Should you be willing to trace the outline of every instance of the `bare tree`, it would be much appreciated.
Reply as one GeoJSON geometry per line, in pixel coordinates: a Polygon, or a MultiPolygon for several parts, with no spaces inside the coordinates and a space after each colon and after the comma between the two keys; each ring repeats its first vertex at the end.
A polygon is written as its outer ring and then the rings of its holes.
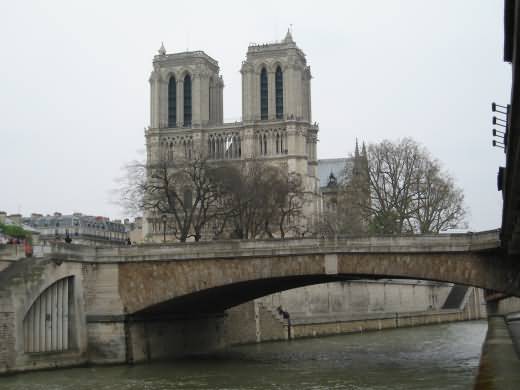
{"type": "Polygon", "coordinates": [[[238,238],[247,239],[253,239],[264,233],[270,236],[272,235],[269,226],[273,219],[275,211],[273,198],[274,194],[272,190],[273,182],[277,177],[277,173],[274,167],[265,165],[256,161],[247,161],[242,164],[240,168],[229,171],[229,177],[226,191],[229,195],[229,200],[227,203],[231,211],[231,217],[230,222],[232,226],[234,236],[238,238]]]}
{"type": "Polygon", "coordinates": [[[142,215],[143,209],[143,200],[145,189],[144,183],[146,182],[146,164],[141,161],[134,160],[123,167],[123,176],[116,179],[117,187],[113,192],[117,198],[116,203],[122,207],[128,215],[137,216],[142,215]]]}
{"type": "Polygon", "coordinates": [[[301,223],[304,195],[301,177],[295,173],[287,174],[276,166],[255,160],[249,160],[241,163],[217,162],[208,163],[204,158],[196,157],[190,159],[172,161],[164,159],[147,164],[136,162],[127,165],[121,193],[122,203],[129,212],[145,212],[156,225],[161,226],[183,243],[190,238],[199,241],[210,229],[214,239],[226,235],[243,239],[254,239],[262,236],[273,237],[278,234],[284,239],[288,231],[296,231],[301,223]]]}
{"type": "Polygon", "coordinates": [[[439,163],[431,158],[427,151],[410,138],[406,138],[395,144],[386,140],[378,144],[371,145],[368,150],[368,171],[370,202],[365,206],[370,217],[370,228],[372,233],[390,234],[411,232],[437,232],[451,228],[464,226],[465,209],[463,203],[463,195],[461,190],[456,188],[450,176],[440,170],[439,163]]]}
{"type": "Polygon", "coordinates": [[[286,230],[294,230],[297,234],[301,223],[301,219],[303,216],[304,190],[302,180],[300,175],[296,173],[290,173],[287,175],[280,175],[279,185],[273,188],[277,195],[278,221],[278,225],[280,236],[283,240],[286,234],[286,230]]]}
{"type": "Polygon", "coordinates": [[[255,160],[244,161],[240,167],[235,166],[227,167],[226,172],[226,178],[221,182],[225,183],[222,193],[226,193],[224,202],[228,211],[227,215],[234,237],[245,239],[254,239],[261,236],[274,237],[277,231],[283,239],[288,231],[294,229],[299,220],[303,207],[303,188],[300,175],[283,173],[279,168],[273,165],[255,160]]]}
{"type": "Polygon", "coordinates": [[[371,201],[368,206],[371,217],[371,227],[374,232],[387,234],[404,232],[405,228],[405,223],[411,219],[414,205],[414,200],[417,196],[417,189],[414,185],[417,181],[422,155],[417,144],[410,139],[404,139],[398,145],[386,140],[376,145],[370,145],[368,152],[368,172],[371,201]]]}
{"type": "Polygon", "coordinates": [[[219,201],[222,196],[218,172],[216,168],[210,166],[204,158],[195,157],[190,160],[186,159],[175,162],[164,159],[147,164],[135,162],[126,167],[127,174],[122,191],[122,202],[127,210],[138,210],[147,212],[161,222],[164,217],[164,222],[170,233],[182,242],[191,237],[198,241],[202,238],[203,229],[213,220],[221,219],[224,212],[219,201]]]}
{"type": "Polygon", "coordinates": [[[460,227],[467,226],[464,220],[466,213],[464,206],[464,196],[462,190],[456,187],[452,178],[448,175],[441,172],[437,162],[428,160],[422,170],[421,178],[419,178],[415,210],[413,212],[413,220],[408,222],[413,230],[423,233],[437,232],[460,227]]]}

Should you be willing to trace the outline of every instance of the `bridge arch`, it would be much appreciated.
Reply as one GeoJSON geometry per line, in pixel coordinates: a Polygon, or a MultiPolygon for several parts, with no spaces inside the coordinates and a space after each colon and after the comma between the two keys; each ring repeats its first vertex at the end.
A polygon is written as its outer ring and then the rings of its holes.
{"type": "Polygon", "coordinates": [[[360,278],[339,276],[335,277],[320,275],[308,275],[304,276],[298,276],[275,278],[268,278],[235,283],[209,288],[179,296],[153,305],[132,314],[138,317],[143,316],[161,314],[167,314],[182,317],[189,317],[202,314],[213,314],[222,312],[228,309],[250,301],[259,298],[275,293],[306,286],[333,282],[355,280],[360,278]]]}
{"type": "MultiPolygon", "coordinates": [[[[474,243],[466,247],[467,240],[445,241],[451,245],[438,246],[439,238],[425,240],[415,247],[396,245],[397,239],[392,238],[385,241],[385,247],[377,250],[372,247],[339,246],[335,244],[329,248],[305,248],[305,252],[291,248],[286,253],[282,250],[248,251],[244,256],[214,254],[212,258],[194,254],[185,254],[183,258],[169,258],[165,255],[157,256],[154,261],[132,262],[122,262],[119,266],[119,290],[123,306],[127,314],[141,314],[165,311],[180,312],[194,310],[224,309],[269,294],[301,286],[341,280],[364,279],[410,279],[446,282],[483,288],[520,296],[520,274],[518,266],[501,257],[496,248],[480,247],[474,243]],[[434,246],[427,246],[433,240],[437,241],[434,246]]],[[[240,253],[235,248],[232,253],[240,253]]]]}

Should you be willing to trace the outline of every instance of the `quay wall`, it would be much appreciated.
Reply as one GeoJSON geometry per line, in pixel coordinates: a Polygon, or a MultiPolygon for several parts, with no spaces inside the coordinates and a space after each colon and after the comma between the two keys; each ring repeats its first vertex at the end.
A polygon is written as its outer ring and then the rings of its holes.
{"type": "Polygon", "coordinates": [[[504,299],[491,299],[488,303],[487,307],[489,315],[488,320],[488,331],[482,349],[478,374],[474,386],[475,390],[497,389],[510,390],[516,390],[520,381],[520,298],[509,297],[504,299]]]}
{"type": "Polygon", "coordinates": [[[369,281],[322,284],[300,288],[266,297],[239,306],[227,311],[229,317],[242,318],[248,325],[242,329],[254,328],[258,336],[256,340],[252,337],[230,341],[231,344],[278,340],[290,337],[295,338],[315,337],[378,330],[409,327],[458,321],[474,320],[486,318],[486,308],[481,289],[469,288],[466,296],[459,309],[441,309],[452,286],[447,285],[416,283],[399,281],[387,282],[386,286],[369,281]],[[342,290],[351,292],[341,296],[335,295],[336,302],[343,310],[330,313],[332,305],[330,295],[342,290]],[[395,305],[394,298],[386,295],[387,288],[399,294],[408,304],[395,305]],[[284,304],[283,309],[290,313],[290,331],[288,322],[277,312],[278,303],[284,304]],[[256,308],[261,320],[253,323],[250,317],[238,313],[250,312],[256,308]],[[357,306],[349,308],[348,303],[352,296],[356,297],[357,306]],[[271,316],[275,321],[267,322],[264,317],[271,316]],[[298,307],[299,311],[290,312],[292,307],[298,307]],[[435,308],[429,305],[430,300],[436,303],[435,308]],[[301,298],[293,300],[296,295],[301,298]]]}

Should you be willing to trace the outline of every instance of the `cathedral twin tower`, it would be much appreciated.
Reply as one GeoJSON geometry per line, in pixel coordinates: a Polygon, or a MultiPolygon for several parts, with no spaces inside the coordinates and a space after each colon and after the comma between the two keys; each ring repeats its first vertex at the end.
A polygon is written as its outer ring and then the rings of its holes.
{"type": "MultiPolygon", "coordinates": [[[[203,52],[199,51],[167,54],[163,45],[153,60],[154,69],[150,77],[151,91],[151,128],[161,128],[204,127],[223,124],[223,80],[219,73],[218,62],[203,52]]],[[[289,31],[284,40],[278,43],[255,45],[249,46],[246,60],[242,64],[242,117],[244,122],[268,120],[292,119],[311,122],[310,68],[306,63],[305,55],[296,45],[289,31]]]]}
{"type": "Polygon", "coordinates": [[[151,93],[151,123],[146,132],[147,156],[149,162],[163,158],[174,160],[191,157],[201,154],[210,160],[232,160],[261,159],[286,171],[299,173],[303,179],[307,195],[305,213],[312,220],[316,219],[319,208],[319,182],[317,176],[317,160],[316,149],[318,126],[311,124],[311,73],[304,54],[293,41],[292,34],[288,32],[281,42],[248,46],[247,58],[242,64],[242,121],[230,123],[223,122],[223,80],[219,73],[218,62],[202,51],[196,51],[167,54],[163,46],[153,60],[153,70],[150,77],[151,93]]]}

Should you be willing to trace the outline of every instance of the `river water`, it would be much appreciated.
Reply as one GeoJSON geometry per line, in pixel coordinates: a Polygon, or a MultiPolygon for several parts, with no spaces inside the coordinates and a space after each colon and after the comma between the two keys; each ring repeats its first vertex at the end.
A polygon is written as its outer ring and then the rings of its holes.
{"type": "Polygon", "coordinates": [[[233,347],[214,354],[176,361],[128,366],[94,367],[66,369],[28,373],[0,378],[0,390],[124,390],[217,389],[221,390],[286,389],[349,389],[353,390],[406,389],[471,389],[478,369],[480,354],[488,323],[484,321],[474,321],[367,333],[233,347]]]}

